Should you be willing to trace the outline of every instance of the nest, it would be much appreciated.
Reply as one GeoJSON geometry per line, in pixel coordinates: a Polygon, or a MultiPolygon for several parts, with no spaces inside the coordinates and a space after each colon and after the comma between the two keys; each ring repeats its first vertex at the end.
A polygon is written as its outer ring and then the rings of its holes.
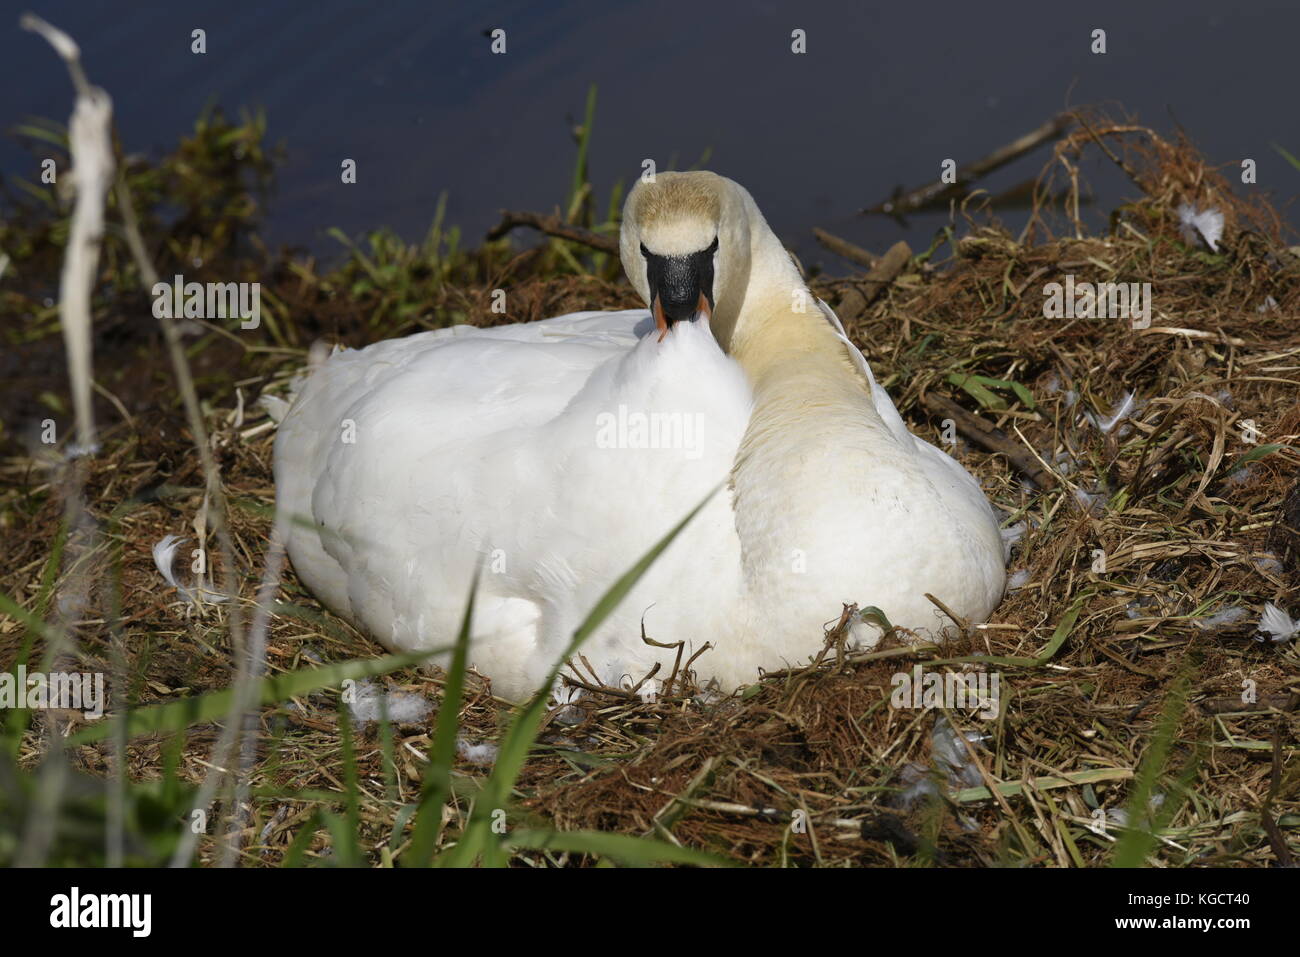
{"type": "MultiPolygon", "coordinates": [[[[951,451],[980,481],[1012,534],[1010,591],[987,625],[963,623],[962,636],[942,649],[917,649],[893,639],[866,655],[845,649],[843,619],[827,622],[827,649],[815,662],[764,678],[731,698],[696,687],[687,672],[654,701],[625,689],[589,686],[577,704],[551,717],[518,783],[519,817],[556,826],[643,834],[758,865],[1099,865],[1111,860],[1144,767],[1165,813],[1151,855],[1165,865],[1289,865],[1300,848],[1296,761],[1297,642],[1260,641],[1255,626],[1265,601],[1296,610],[1300,570],[1300,405],[1300,258],[1282,242],[1277,214],[1263,201],[1244,203],[1192,148],[1135,125],[1090,121],[1058,140],[1028,227],[1015,236],[982,212],[977,194],[953,202],[947,256],[901,257],[888,276],[814,277],[813,290],[836,307],[912,429],[951,451]],[[1145,328],[1125,318],[1044,318],[1044,287],[1069,273],[1076,282],[1150,283],[1155,301],[1145,328]],[[890,707],[897,676],[918,666],[942,674],[999,673],[1002,703],[991,720],[974,709],[890,707]],[[1116,212],[1105,235],[1089,235],[1079,218],[1078,157],[1096,148],[1128,174],[1139,195],[1116,212]],[[1179,206],[1219,210],[1225,225],[1214,249],[1179,225],[1179,206]],[[1166,717],[1171,736],[1156,747],[1166,717]],[[1064,202],[1046,202],[1064,184],[1064,202]]],[[[206,541],[204,474],[164,370],[145,363],[115,387],[130,393],[84,478],[87,508],[103,527],[90,606],[104,609],[113,568],[120,583],[120,641],[94,610],[75,628],[82,664],[125,676],[141,704],[227,686],[232,668],[225,607],[187,607],[153,569],[150,546],[169,532],[206,541]]],[[[250,353],[229,338],[213,337],[194,359],[215,457],[229,501],[235,579],[250,609],[270,530],[272,429],[250,402],[255,391],[276,391],[303,362],[300,351],[250,353]]],[[[321,693],[262,711],[242,860],[274,865],[319,802],[284,795],[341,791],[338,694],[321,693]]],[[[527,253],[470,282],[448,283],[427,310],[433,325],[457,315],[473,321],[522,321],[595,304],[636,305],[626,284],[532,273],[527,253]],[[512,280],[511,313],[491,313],[491,293],[505,275],[512,280]]],[[[64,512],[33,456],[10,457],[0,529],[0,573],[21,605],[33,607],[64,512]]],[[[414,799],[431,734],[431,726],[395,727],[391,764],[373,728],[358,741],[362,843],[376,849],[389,838],[400,807],[414,799]]],[[[288,574],[266,648],[272,672],[381,652],[377,646],[319,607],[288,574]]],[[[316,333],[358,345],[374,335],[345,299],[286,271],[264,277],[309,340],[316,333]]],[[[507,711],[484,680],[472,679],[460,721],[466,742],[495,741],[507,711]]],[[[183,778],[199,781],[218,728],[197,724],[185,735],[178,762],[183,778]]],[[[161,776],[168,739],[144,736],[131,742],[128,772],[141,781],[161,776]]],[[[439,676],[411,670],[391,678],[391,687],[440,699],[439,676]]],[[[14,618],[0,618],[0,662],[12,662],[25,636],[14,618]]],[[[72,760],[92,776],[107,773],[107,745],[75,748],[72,760]]],[[[19,762],[31,767],[44,750],[41,715],[24,740],[19,762]]],[[[583,856],[520,853],[530,863],[585,863],[583,856]]],[[[466,758],[457,769],[468,780],[485,772],[466,758]]],[[[308,844],[316,855],[330,843],[323,828],[308,844]]]]}

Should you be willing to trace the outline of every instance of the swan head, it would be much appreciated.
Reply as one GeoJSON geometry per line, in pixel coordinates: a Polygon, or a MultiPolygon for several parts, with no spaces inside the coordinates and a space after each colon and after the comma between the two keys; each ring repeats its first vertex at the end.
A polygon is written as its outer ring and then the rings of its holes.
{"type": "Polygon", "coordinates": [[[628,279],[654,315],[662,339],[676,322],[704,320],[725,350],[749,284],[752,200],[742,188],[730,180],[707,171],[657,173],[652,181],[639,181],[626,200],[620,239],[620,254],[628,279]]]}

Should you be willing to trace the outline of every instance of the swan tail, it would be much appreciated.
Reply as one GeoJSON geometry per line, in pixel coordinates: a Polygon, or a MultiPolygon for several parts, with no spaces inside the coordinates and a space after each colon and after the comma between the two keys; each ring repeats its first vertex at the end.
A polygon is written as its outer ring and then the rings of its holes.
{"type": "Polygon", "coordinates": [[[267,413],[272,422],[278,427],[290,410],[312,375],[326,361],[343,351],[347,348],[335,343],[327,352],[324,343],[316,342],[309,351],[307,367],[297,373],[291,378],[283,396],[263,392],[257,402],[267,413]]]}

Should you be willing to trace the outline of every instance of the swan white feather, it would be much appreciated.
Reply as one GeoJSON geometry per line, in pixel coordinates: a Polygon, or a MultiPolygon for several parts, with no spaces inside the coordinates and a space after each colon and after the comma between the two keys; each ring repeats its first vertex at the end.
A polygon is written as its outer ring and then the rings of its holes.
{"type": "Polygon", "coordinates": [[[470,660],[506,698],[535,691],[579,623],[607,588],[710,491],[723,486],[584,647],[583,653],[606,683],[642,676],[657,662],[669,670],[677,653],[641,642],[641,630],[660,643],[684,642],[688,656],[708,642],[714,646],[694,663],[698,678],[732,689],[769,670],[806,661],[822,645],[822,627],[848,602],[881,607],[896,625],[936,634],[946,623],[923,593],[933,593],[958,614],[981,621],[1000,599],[1004,583],[1002,544],[992,512],[978,484],[954,459],[912,434],[829,308],[818,302],[824,321],[790,312],[791,290],[803,284],[747,192],[721,176],[665,173],[629,195],[622,237],[624,264],[643,299],[657,305],[644,251],[679,257],[718,241],[711,286],[714,308],[659,335],[661,311],[588,312],[495,329],[459,326],[336,353],[308,378],[279,426],[274,460],[279,508],[293,518],[287,548],[300,578],[324,603],[397,651],[447,647],[456,633],[475,567],[483,567],[470,660]],[[656,417],[679,428],[658,436],[634,428],[656,417]]]}

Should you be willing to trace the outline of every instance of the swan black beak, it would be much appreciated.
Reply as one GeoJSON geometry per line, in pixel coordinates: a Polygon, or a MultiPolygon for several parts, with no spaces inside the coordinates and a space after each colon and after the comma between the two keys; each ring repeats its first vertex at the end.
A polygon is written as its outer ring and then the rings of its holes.
{"type": "Polygon", "coordinates": [[[713,309],[713,255],[717,245],[716,240],[709,249],[683,256],[662,256],[646,253],[648,283],[652,297],[652,312],[662,341],[673,324],[680,321],[692,321],[702,315],[709,319],[713,309]]]}
{"type": "Polygon", "coordinates": [[[658,341],[662,342],[668,331],[676,321],[693,321],[701,316],[707,320],[711,318],[712,307],[708,298],[701,292],[695,305],[688,316],[674,318],[665,310],[661,297],[656,295],[654,302],[653,316],[660,333],[658,341]]]}

